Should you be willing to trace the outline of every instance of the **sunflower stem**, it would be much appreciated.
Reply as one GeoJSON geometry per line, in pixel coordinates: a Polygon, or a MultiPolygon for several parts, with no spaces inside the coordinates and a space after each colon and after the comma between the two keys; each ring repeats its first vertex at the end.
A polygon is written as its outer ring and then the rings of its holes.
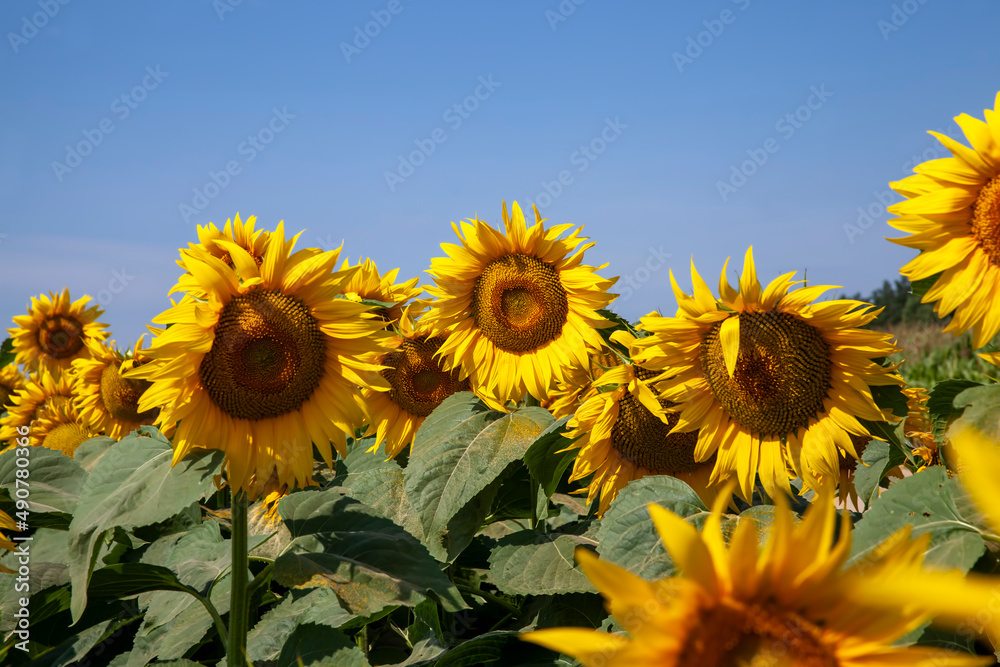
{"type": "Polygon", "coordinates": [[[228,667],[246,667],[248,663],[246,655],[246,643],[248,627],[248,607],[249,585],[247,574],[249,561],[248,556],[248,499],[245,491],[234,491],[232,506],[232,580],[227,659],[228,667]]]}

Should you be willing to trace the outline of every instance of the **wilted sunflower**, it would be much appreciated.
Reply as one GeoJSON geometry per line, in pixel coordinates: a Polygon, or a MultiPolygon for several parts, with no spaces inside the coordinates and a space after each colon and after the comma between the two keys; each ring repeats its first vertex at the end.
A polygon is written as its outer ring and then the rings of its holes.
{"type": "Polygon", "coordinates": [[[985,122],[965,114],[954,117],[970,143],[970,148],[945,135],[930,131],[954,156],[928,161],[914,167],[915,175],[889,185],[908,199],[888,207],[889,212],[899,216],[889,221],[890,225],[911,235],[889,241],[922,251],[899,271],[910,280],[915,281],[941,274],[922,298],[923,303],[935,302],[934,311],[942,318],[953,312],[952,319],[945,330],[959,334],[972,328],[974,348],[985,346],[1000,330],[1000,114],[1000,96],[998,92],[994,109],[985,110],[985,122]]]}
{"type": "Polygon", "coordinates": [[[154,322],[171,326],[160,332],[146,353],[151,362],[123,373],[128,378],[151,380],[152,384],[139,401],[139,411],[161,408],[157,423],[167,428],[176,423],[174,462],[179,461],[194,448],[216,448],[226,452],[229,483],[255,499],[275,473],[279,485],[304,487],[311,481],[313,442],[327,463],[332,465],[331,443],[343,454],[346,450],[346,434],[361,425],[364,415],[358,386],[387,386],[376,372],[380,367],[372,363],[385,336],[382,320],[367,313],[369,307],[337,297],[351,272],[333,272],[339,253],[302,250],[292,253],[295,240],[286,241],[282,222],[270,235],[260,267],[242,247],[231,246],[232,267],[212,255],[189,256],[186,266],[208,301],[186,298],[155,318],[154,322]]]}
{"type": "Polygon", "coordinates": [[[660,380],[661,397],[683,405],[675,431],[700,430],[695,460],[703,461],[717,452],[713,482],[736,473],[744,498],[750,498],[757,473],[768,494],[789,490],[788,462],[801,477],[811,472],[835,485],[840,476],[838,447],[856,460],[859,455],[849,435],[872,437],[857,418],[875,421],[899,421],[876,406],[869,385],[901,384],[899,376],[872,361],[898,351],[888,334],[858,328],[871,322],[877,315],[872,306],[848,299],[811,303],[831,286],[813,286],[789,292],[794,272],[778,277],[763,290],[757,280],[751,248],[747,252],[738,291],[727,282],[724,267],[720,280],[721,299],[717,300],[692,265],[694,297],[683,293],[670,273],[679,308],[676,318],[645,316],[640,325],[653,335],[637,340],[634,361],[647,368],[665,371],[666,379],[660,380]]]}
{"type": "Polygon", "coordinates": [[[48,407],[40,410],[38,417],[32,424],[30,435],[32,445],[60,451],[67,456],[72,458],[78,446],[89,439],[100,435],[100,431],[82,414],[72,402],[66,402],[54,407],[48,407]]]}
{"type": "Polygon", "coordinates": [[[197,227],[199,244],[189,244],[189,249],[180,249],[181,259],[176,263],[187,272],[178,279],[178,283],[169,292],[183,292],[204,298],[205,294],[200,291],[200,283],[188,270],[188,257],[206,253],[221,260],[233,269],[232,246],[240,247],[260,267],[268,237],[268,232],[254,229],[257,216],[250,216],[244,224],[238,212],[233,220],[229,218],[221,231],[212,223],[197,227]]]}
{"type": "MultiPolygon", "coordinates": [[[[368,300],[395,304],[387,308],[377,308],[373,311],[390,325],[399,321],[407,302],[421,294],[423,289],[417,286],[418,278],[414,278],[404,283],[395,283],[399,269],[394,269],[384,276],[380,276],[378,268],[371,259],[366,259],[362,263],[359,258],[358,269],[344,287],[344,296],[355,301],[368,300]]],[[[345,271],[351,268],[349,260],[345,260],[340,270],[345,271]]]]}
{"type": "MultiPolygon", "coordinates": [[[[57,407],[72,400],[73,394],[73,380],[68,374],[59,372],[52,373],[44,370],[36,374],[29,375],[23,387],[10,398],[10,405],[7,415],[0,419],[0,442],[6,441],[11,442],[18,436],[17,428],[28,426],[46,409],[57,407]]],[[[29,435],[31,446],[40,444],[33,429],[29,435]]]]}
{"type": "Polygon", "coordinates": [[[708,488],[715,459],[702,462],[695,461],[694,452],[698,437],[697,432],[670,433],[680,416],[675,412],[665,412],[673,403],[658,398],[647,383],[656,373],[631,365],[620,365],[605,372],[595,383],[595,389],[619,385],[611,391],[594,391],[567,424],[566,438],[578,438],[572,445],[581,449],[575,459],[570,482],[593,475],[587,489],[589,503],[599,496],[599,515],[603,515],[620,490],[630,482],[648,475],[669,475],[682,480],[692,487],[706,503],[711,504],[718,490],[708,488]]]}
{"type": "Polygon", "coordinates": [[[462,377],[469,377],[475,392],[499,409],[511,400],[521,400],[527,393],[540,400],[546,399],[550,388],[563,379],[566,366],[587,366],[589,352],[604,345],[596,329],[611,325],[595,311],[608,305],[615,295],[607,293],[616,280],[601,279],[594,267],[581,264],[585,250],[593,246],[575,230],[563,238],[559,238],[574,227],[568,223],[546,229],[536,207],[534,224],[528,228],[519,205],[514,201],[510,215],[503,204],[504,234],[477,218],[453,226],[463,245],[441,244],[448,257],[433,259],[429,271],[438,285],[426,289],[435,298],[425,319],[437,335],[447,331],[448,337],[440,352],[447,360],[447,368],[460,368],[462,377]]]}
{"type": "MultiPolygon", "coordinates": [[[[140,412],[137,405],[143,392],[151,386],[148,381],[122,378],[120,372],[126,359],[124,355],[111,345],[101,342],[89,342],[90,358],[74,360],[73,369],[75,399],[80,413],[98,429],[112,438],[119,439],[143,425],[152,423],[157,413],[156,409],[140,412]]],[[[141,360],[141,350],[142,338],[140,337],[131,360],[134,364],[137,358],[141,360]]]]}
{"type": "Polygon", "coordinates": [[[565,376],[549,394],[549,399],[541,404],[557,419],[572,415],[592,394],[597,392],[593,383],[609,369],[622,365],[622,357],[606,347],[598,351],[592,351],[588,356],[589,362],[586,367],[580,367],[574,366],[565,370],[565,376]]]}
{"type": "MultiPolygon", "coordinates": [[[[923,624],[936,608],[907,604],[890,610],[861,604],[850,595],[859,587],[877,595],[881,573],[904,570],[912,582],[921,582],[922,560],[931,535],[911,542],[907,532],[896,536],[865,564],[866,577],[856,570],[842,571],[851,547],[850,518],[844,516],[835,540],[836,515],[828,492],[812,505],[797,526],[783,498],[779,498],[769,538],[762,551],[758,545],[758,527],[752,519],[740,519],[727,545],[721,531],[721,515],[729,493],[720,496],[701,533],[691,524],[654,503],[649,506],[650,516],[682,576],[650,582],[602,559],[586,548],[577,548],[576,557],[583,571],[605,597],[608,609],[630,634],[626,636],[579,628],[551,628],[528,633],[521,638],[577,658],[586,666],[728,667],[765,665],[791,667],[896,667],[900,665],[947,665],[952,667],[994,664],[992,659],[927,647],[896,647],[892,642],[923,624]]],[[[974,613],[974,601],[960,596],[953,604],[974,613]]]]}
{"type": "Polygon", "coordinates": [[[24,377],[20,372],[15,363],[11,363],[0,369],[0,413],[6,411],[12,404],[10,398],[24,387],[24,377]]]}
{"type": "Polygon", "coordinates": [[[104,312],[96,305],[85,307],[91,297],[85,295],[74,302],[70,301],[69,290],[65,288],[59,296],[52,293],[32,299],[27,315],[15,316],[12,321],[19,327],[7,329],[13,340],[13,350],[16,354],[15,363],[23,365],[27,371],[45,370],[52,371],[67,371],[73,360],[89,354],[86,344],[87,340],[103,340],[109,335],[104,329],[107,325],[94,321],[104,312]]]}
{"type": "Polygon", "coordinates": [[[386,441],[386,455],[393,457],[410,445],[416,432],[427,416],[449,396],[457,392],[469,390],[469,380],[460,380],[457,370],[447,371],[443,369],[441,357],[435,356],[446,339],[431,335],[428,329],[413,320],[410,309],[406,308],[398,322],[400,335],[394,336],[387,344],[390,350],[378,358],[378,363],[385,368],[379,373],[391,386],[389,393],[362,387],[364,403],[369,414],[369,427],[366,435],[377,435],[372,451],[386,441]]]}

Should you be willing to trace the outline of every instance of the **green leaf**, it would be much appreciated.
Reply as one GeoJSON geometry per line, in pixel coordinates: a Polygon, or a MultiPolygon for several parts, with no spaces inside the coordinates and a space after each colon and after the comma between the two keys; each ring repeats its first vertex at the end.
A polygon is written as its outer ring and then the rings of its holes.
{"type": "Polygon", "coordinates": [[[449,612],[467,608],[458,591],[441,571],[438,564],[412,535],[359,502],[333,489],[323,491],[294,493],[281,500],[278,507],[294,538],[289,550],[275,561],[273,578],[283,586],[302,588],[321,586],[333,589],[352,612],[367,615],[374,614],[389,605],[415,605],[424,599],[426,592],[433,592],[449,612]]]}
{"type": "Polygon", "coordinates": [[[645,477],[630,483],[621,490],[600,522],[596,537],[599,543],[598,551],[602,558],[616,564],[645,579],[652,580],[672,575],[676,572],[673,562],[663,545],[648,513],[647,504],[654,502],[682,517],[693,517],[708,511],[696,493],[685,483],[671,476],[656,475],[645,477]]]}
{"type": "Polygon", "coordinates": [[[563,436],[570,417],[565,417],[552,424],[541,433],[530,446],[524,456],[524,460],[533,478],[540,484],[546,498],[552,497],[565,471],[575,460],[578,449],[567,449],[573,441],[563,436]]]}
{"type": "Polygon", "coordinates": [[[417,432],[406,471],[404,487],[407,497],[417,513],[425,535],[433,535],[445,531],[450,520],[470,501],[498,477],[511,462],[521,459],[530,445],[554,420],[548,412],[538,407],[524,408],[505,414],[487,409],[477,397],[466,391],[447,398],[424,422],[417,432]]]}
{"type": "Polygon", "coordinates": [[[73,513],[79,493],[87,476],[84,470],[72,459],[66,456],[62,452],[41,447],[28,447],[29,453],[27,457],[15,456],[16,449],[12,448],[0,455],[0,487],[7,490],[12,498],[16,498],[17,471],[26,470],[27,477],[21,479],[22,483],[27,483],[27,497],[31,513],[58,512],[73,513]],[[28,463],[24,468],[17,465],[17,461],[27,459],[28,463]]]}
{"type": "MultiPolygon", "coordinates": [[[[16,620],[12,614],[20,607],[19,598],[24,597],[27,592],[31,593],[32,614],[31,618],[33,624],[42,620],[40,612],[33,607],[39,602],[39,592],[69,583],[69,571],[65,563],[67,558],[66,549],[67,533],[63,531],[40,528],[35,530],[28,545],[30,562],[30,572],[27,582],[18,582],[14,575],[0,575],[0,632],[8,633],[14,630],[16,620]],[[23,587],[27,583],[28,591],[18,589],[23,587]]],[[[13,552],[4,552],[0,562],[11,569],[17,570],[19,555],[13,552]]],[[[69,591],[66,589],[67,601],[69,591]]]]}
{"type": "Polygon", "coordinates": [[[984,386],[973,386],[962,391],[954,399],[953,404],[956,410],[960,411],[964,409],[959,420],[960,424],[975,427],[977,430],[995,440],[1000,440],[1000,385],[993,384],[984,386]]]}
{"type": "MultiPolygon", "coordinates": [[[[178,592],[162,591],[153,594],[150,610],[157,606],[161,611],[154,616],[147,611],[134,640],[134,647],[129,656],[128,667],[138,667],[154,660],[170,660],[183,658],[192,648],[200,644],[208,633],[214,633],[212,619],[205,607],[191,595],[178,592]],[[161,610],[172,606],[172,613],[166,614],[161,610]]],[[[224,616],[229,611],[231,576],[227,573],[213,588],[209,598],[219,614],[224,616]]]]}
{"type": "Polygon", "coordinates": [[[932,288],[934,284],[941,275],[940,273],[915,281],[910,281],[910,292],[916,296],[922,297],[932,288]]]}
{"type": "Polygon", "coordinates": [[[104,436],[98,436],[89,439],[78,446],[73,455],[73,460],[82,468],[87,472],[91,472],[100,460],[118,441],[112,438],[104,436]]]}
{"type": "Polygon", "coordinates": [[[595,539],[585,535],[543,533],[531,530],[525,530],[506,536],[499,541],[489,558],[491,576],[494,584],[505,594],[542,595],[565,593],[596,592],[595,588],[575,563],[574,550],[579,546],[596,546],[595,539]]]}
{"type": "Polygon", "coordinates": [[[979,383],[968,380],[952,379],[940,382],[930,391],[927,406],[933,425],[935,440],[940,443],[944,441],[944,434],[949,424],[956,418],[962,415],[963,409],[972,400],[977,401],[986,399],[988,405],[996,385],[984,387],[979,383]],[[980,391],[969,393],[961,404],[956,403],[956,398],[970,389],[981,387],[980,391]]]}
{"type": "Polygon", "coordinates": [[[279,656],[277,662],[277,667],[369,667],[369,664],[360,648],[341,632],[322,625],[312,624],[302,624],[294,629],[279,656]]]}
{"type": "Polygon", "coordinates": [[[870,506],[879,493],[880,484],[887,471],[903,463],[906,458],[898,448],[891,447],[889,443],[877,440],[871,440],[867,445],[855,470],[854,485],[860,499],[866,506],[870,506]]]}
{"type": "Polygon", "coordinates": [[[964,493],[957,480],[949,478],[946,470],[939,466],[934,466],[894,483],[875,500],[853,531],[853,549],[848,564],[859,563],[887,538],[906,525],[911,525],[913,537],[928,532],[933,535],[924,562],[944,569],[957,568],[964,572],[968,571],[985,551],[986,547],[973,517],[967,515],[968,509],[963,512],[960,506],[966,504],[964,493]]]}
{"type": "Polygon", "coordinates": [[[132,434],[111,448],[106,456],[102,457],[84,483],[69,530],[68,546],[70,573],[73,586],[72,616],[75,623],[79,619],[86,605],[86,589],[97,554],[97,547],[106,531],[116,527],[130,529],[166,520],[196,501],[214,492],[213,475],[220,473],[224,455],[221,451],[211,450],[186,459],[171,467],[173,453],[168,440],[132,434]]]}
{"type": "Polygon", "coordinates": [[[142,563],[118,563],[93,571],[88,589],[88,597],[97,597],[122,598],[146,592],[157,590],[188,591],[188,587],[184,585],[170,569],[164,567],[142,563]]]}
{"type": "Polygon", "coordinates": [[[105,621],[80,631],[32,661],[32,667],[60,667],[74,665],[80,665],[86,662],[84,658],[102,639],[112,621],[105,621]]]}
{"type": "Polygon", "coordinates": [[[873,399],[878,407],[884,411],[889,410],[902,420],[908,415],[907,399],[899,385],[891,384],[893,385],[875,385],[870,387],[873,399]]]}
{"type": "Polygon", "coordinates": [[[10,364],[14,363],[16,355],[13,351],[13,342],[12,338],[8,337],[0,345],[0,369],[10,364]]]}
{"type": "Polygon", "coordinates": [[[294,630],[301,623],[321,624],[331,628],[338,628],[352,618],[353,614],[344,609],[334,592],[324,588],[316,588],[303,592],[294,590],[279,604],[266,613],[248,634],[247,643],[248,656],[252,662],[276,659],[294,630]]]}
{"type": "Polygon", "coordinates": [[[443,654],[437,660],[434,667],[477,667],[500,659],[503,647],[509,642],[516,639],[519,633],[511,631],[492,631],[468,640],[443,654]]]}

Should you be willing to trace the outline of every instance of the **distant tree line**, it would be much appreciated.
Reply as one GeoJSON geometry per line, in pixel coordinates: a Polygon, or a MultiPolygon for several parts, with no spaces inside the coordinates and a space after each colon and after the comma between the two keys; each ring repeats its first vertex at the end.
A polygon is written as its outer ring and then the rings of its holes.
{"type": "Polygon", "coordinates": [[[863,296],[859,293],[847,298],[868,302],[884,309],[874,324],[878,326],[894,325],[907,323],[912,324],[929,323],[938,319],[933,309],[933,305],[921,303],[920,297],[911,292],[911,284],[905,277],[898,277],[894,284],[885,279],[881,287],[876,289],[868,296],[863,296]]]}

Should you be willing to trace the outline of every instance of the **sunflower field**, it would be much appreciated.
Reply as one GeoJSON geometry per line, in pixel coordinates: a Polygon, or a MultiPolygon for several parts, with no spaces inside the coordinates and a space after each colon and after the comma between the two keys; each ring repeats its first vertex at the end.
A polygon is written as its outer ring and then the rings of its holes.
{"type": "Polygon", "coordinates": [[[509,665],[821,667],[994,665],[1000,650],[1000,387],[995,381],[1000,309],[1000,97],[985,118],[957,117],[969,145],[936,134],[952,157],[926,161],[892,187],[906,199],[888,208],[901,245],[919,251],[900,271],[914,299],[933,306],[935,334],[959,337],[964,367],[911,352],[879,319],[883,309],[787,274],[761,283],[750,247],[731,281],[728,262],[712,285],[694,267],[670,273],[678,310],[627,321],[614,312],[616,278],[605,275],[598,246],[576,227],[503,202],[497,226],[473,216],[441,236],[443,256],[431,259],[426,284],[304,244],[280,222],[259,229],[255,216],[206,225],[180,254],[170,305],[148,325],[150,337],[116,345],[89,297],[71,298],[69,288],[40,295],[14,321],[0,353],[0,622],[4,665],[350,665],[448,666],[509,665]]]}

